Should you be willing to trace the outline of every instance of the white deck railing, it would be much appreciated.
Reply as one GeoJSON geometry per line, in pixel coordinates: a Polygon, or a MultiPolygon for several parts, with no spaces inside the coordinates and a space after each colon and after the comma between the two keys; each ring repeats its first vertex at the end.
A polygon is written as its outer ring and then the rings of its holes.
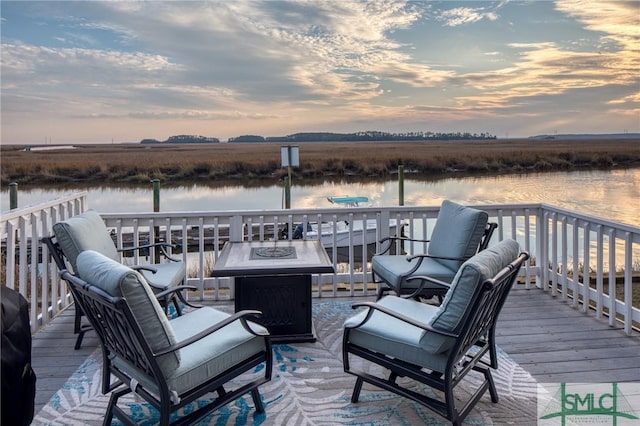
{"type": "Polygon", "coordinates": [[[58,272],[54,263],[50,261],[47,250],[40,242],[41,238],[50,234],[53,224],[86,210],[88,193],[84,192],[57,199],[53,201],[4,213],[0,217],[0,240],[2,244],[1,266],[0,275],[4,285],[16,290],[29,301],[31,329],[35,332],[53,318],[59,312],[71,303],[72,299],[65,282],[58,278],[58,272]]]}
{"type": "MultiPolygon", "coordinates": [[[[622,325],[628,335],[640,325],[640,309],[633,305],[633,295],[639,300],[640,284],[632,285],[640,270],[640,228],[607,221],[543,204],[476,205],[489,213],[490,220],[499,224],[491,243],[507,238],[516,239],[532,256],[520,273],[527,288],[538,287],[586,312],[592,312],[598,316],[609,315],[610,324],[622,325]],[[608,296],[617,293],[617,299],[608,296]]],[[[279,229],[287,223],[290,230],[297,224],[346,221],[352,231],[358,221],[376,220],[378,226],[375,240],[400,231],[400,227],[388,227],[391,220],[404,224],[403,233],[426,239],[434,225],[439,206],[404,206],[400,207],[370,207],[343,209],[180,212],[102,214],[119,247],[170,239],[176,246],[174,253],[188,263],[188,282],[200,289],[191,298],[226,300],[233,298],[233,285],[230,279],[210,277],[210,272],[225,241],[259,240],[276,242],[279,229]]],[[[38,241],[49,233],[53,223],[87,209],[86,193],[79,193],[56,201],[3,214],[0,220],[0,235],[3,245],[2,273],[6,283],[26,295],[30,303],[32,327],[34,331],[46,323],[70,302],[70,297],[44,247],[38,241]]],[[[368,254],[360,237],[350,234],[349,244],[340,255],[334,250],[330,256],[337,272],[314,277],[314,297],[371,296],[377,290],[371,283],[370,263],[359,261],[368,254]]],[[[155,253],[122,259],[126,263],[155,262],[155,253]]],[[[427,244],[415,244],[400,248],[409,253],[424,252],[427,244]]]]}

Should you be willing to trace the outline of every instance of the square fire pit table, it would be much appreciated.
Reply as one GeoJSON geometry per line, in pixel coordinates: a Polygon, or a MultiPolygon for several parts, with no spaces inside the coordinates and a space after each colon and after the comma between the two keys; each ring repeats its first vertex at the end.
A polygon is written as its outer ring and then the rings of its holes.
{"type": "Polygon", "coordinates": [[[311,342],[316,341],[312,331],[311,280],[312,274],[333,273],[334,268],[320,240],[280,240],[262,242],[254,241],[225,243],[219,257],[213,267],[212,277],[233,277],[235,282],[235,312],[245,309],[256,309],[262,311],[263,315],[258,321],[270,330],[273,342],[280,343],[311,342]]]}

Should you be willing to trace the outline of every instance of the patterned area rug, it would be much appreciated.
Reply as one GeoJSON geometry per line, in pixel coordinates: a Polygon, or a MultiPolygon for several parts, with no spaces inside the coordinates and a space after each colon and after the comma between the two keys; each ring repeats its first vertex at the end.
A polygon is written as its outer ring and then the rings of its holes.
{"type": "MultiPolygon", "coordinates": [[[[331,301],[314,303],[313,312],[317,343],[285,344],[274,345],[274,368],[272,381],[261,386],[260,390],[266,405],[266,413],[256,416],[250,396],[241,398],[206,418],[200,425],[333,425],[337,424],[358,425],[441,425],[448,424],[443,418],[417,404],[388,392],[365,384],[359,402],[354,404],[349,401],[356,377],[344,373],[342,365],[342,326],[345,319],[354,314],[349,302],[331,301]]],[[[98,349],[81,366],[35,417],[33,425],[96,425],[102,423],[109,399],[100,392],[101,353],[98,349]]],[[[487,392],[464,422],[470,425],[524,425],[536,423],[536,381],[500,350],[499,370],[493,373],[500,398],[499,404],[493,404],[487,392]]],[[[129,396],[120,400],[120,406],[128,410],[132,419],[142,425],[152,425],[157,423],[156,410],[137,396],[129,396]]],[[[481,382],[481,376],[471,372],[459,388],[459,398],[466,399],[468,390],[481,382]]],[[[353,367],[368,365],[352,362],[353,367]]],[[[115,418],[113,424],[120,424],[115,418]]]]}

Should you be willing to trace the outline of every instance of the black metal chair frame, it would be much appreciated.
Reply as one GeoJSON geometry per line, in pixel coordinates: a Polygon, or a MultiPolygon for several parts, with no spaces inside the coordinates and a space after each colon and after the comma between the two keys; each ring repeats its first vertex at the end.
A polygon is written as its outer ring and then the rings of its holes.
{"type": "MultiPolygon", "coordinates": [[[[424,370],[419,366],[352,344],[349,340],[349,329],[345,329],[343,340],[343,353],[344,371],[357,377],[351,399],[353,403],[357,403],[364,381],[412,400],[436,412],[456,425],[460,425],[484,393],[489,390],[492,402],[497,403],[499,399],[490,369],[498,369],[498,358],[495,340],[495,329],[498,316],[522,265],[530,257],[525,251],[516,259],[491,279],[485,280],[478,288],[466,313],[459,333],[448,333],[374,303],[368,302],[354,304],[353,309],[364,306],[369,308],[368,314],[362,323],[366,322],[376,309],[407,323],[433,333],[455,338],[455,345],[450,349],[444,373],[424,370]],[[484,381],[461,409],[456,407],[453,390],[471,370],[484,374],[484,381]],[[352,370],[349,361],[349,353],[391,370],[388,378],[378,377],[366,372],[352,370]],[[443,399],[433,398],[402,386],[395,381],[399,377],[408,377],[442,392],[443,399]],[[488,351],[489,362],[484,359],[488,351]]],[[[416,278],[442,285],[448,288],[448,284],[425,277],[416,278]]]]}
{"type": "MultiPolygon", "coordinates": [[[[174,425],[192,425],[212,412],[250,392],[257,413],[264,413],[264,405],[257,387],[271,380],[273,359],[270,337],[265,335],[265,350],[225,371],[216,377],[212,377],[203,384],[178,396],[177,401],[168,387],[158,363],[158,358],[187,346],[238,320],[249,333],[256,335],[247,323],[247,319],[260,315],[261,311],[245,310],[234,314],[226,319],[179,343],[153,352],[125,299],[110,296],[100,289],[84,281],[64,269],[59,275],[69,283],[70,289],[77,303],[79,303],[100,339],[103,356],[102,387],[103,395],[112,392],[103,425],[110,425],[114,414],[120,421],[128,425],[136,425],[117,404],[119,398],[133,391],[160,411],[160,425],[168,425],[170,414],[211,392],[216,392],[218,397],[209,404],[201,407],[177,420],[174,425]],[[133,380],[127,372],[110,362],[113,355],[120,357],[139,371],[143,373],[156,384],[159,393],[152,392],[133,380]],[[236,377],[253,369],[261,363],[265,363],[265,374],[231,391],[225,390],[225,384],[236,377]],[[117,379],[111,384],[111,375],[117,379]]],[[[180,291],[176,287],[170,291],[180,291]]]]}
{"type": "MultiPolygon", "coordinates": [[[[198,290],[193,286],[182,285],[174,288],[155,293],[156,297],[167,314],[169,305],[172,302],[176,310],[177,315],[182,315],[180,303],[190,307],[196,308],[201,307],[187,301],[184,297],[182,291],[187,290],[198,290]]],[[[47,247],[51,257],[54,261],[59,271],[68,270],[66,257],[54,235],[40,239],[47,247]]],[[[78,334],[74,348],[76,350],[80,349],[84,335],[88,331],[92,330],[91,325],[81,323],[84,314],[80,306],[76,302],[75,306],[74,325],[74,334],[78,334]]],[[[159,247],[166,257],[173,261],[177,261],[168,254],[165,247],[168,243],[156,243],[147,245],[119,249],[118,252],[124,252],[159,247]]],[[[152,265],[139,265],[130,267],[135,270],[147,270],[153,272],[155,270],[152,265]]],[[[148,284],[153,287],[152,283],[148,284]]]]}
{"type": "MultiPolygon", "coordinates": [[[[398,296],[409,298],[424,298],[429,299],[436,295],[442,303],[443,296],[447,293],[447,288],[434,288],[424,289],[422,286],[417,289],[400,289],[398,296]]],[[[418,258],[418,262],[402,274],[402,279],[408,280],[419,268],[424,258],[431,258],[445,260],[457,260],[463,262],[470,258],[455,258],[436,256],[422,253],[405,257],[408,263],[418,258]]],[[[387,244],[385,248],[375,255],[384,255],[389,252],[392,247],[399,243],[410,242],[427,243],[431,240],[418,239],[401,236],[390,236],[380,240],[381,245],[387,244]]],[[[498,225],[497,223],[489,222],[486,227],[482,236],[477,252],[479,252],[487,248],[493,234],[498,225]]],[[[378,300],[387,293],[394,290],[383,281],[376,281],[376,273],[372,269],[372,276],[375,283],[379,283],[380,285],[377,295],[378,300]]]]}

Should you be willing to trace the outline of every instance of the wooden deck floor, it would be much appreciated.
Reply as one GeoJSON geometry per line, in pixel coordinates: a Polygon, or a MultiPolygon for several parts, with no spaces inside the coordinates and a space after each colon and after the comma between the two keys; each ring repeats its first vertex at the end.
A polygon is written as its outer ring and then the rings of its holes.
{"type": "MultiPolygon", "coordinates": [[[[504,350],[539,382],[640,382],[640,336],[637,332],[629,338],[620,328],[611,328],[605,320],[598,320],[591,314],[584,314],[539,290],[513,289],[503,309],[497,329],[497,340],[500,347],[504,350]]],[[[63,312],[50,324],[33,336],[32,363],[37,376],[36,413],[40,410],[84,360],[98,348],[98,341],[93,332],[87,333],[82,348],[77,351],[73,349],[76,337],[73,333],[73,307],[63,312]]]]}

